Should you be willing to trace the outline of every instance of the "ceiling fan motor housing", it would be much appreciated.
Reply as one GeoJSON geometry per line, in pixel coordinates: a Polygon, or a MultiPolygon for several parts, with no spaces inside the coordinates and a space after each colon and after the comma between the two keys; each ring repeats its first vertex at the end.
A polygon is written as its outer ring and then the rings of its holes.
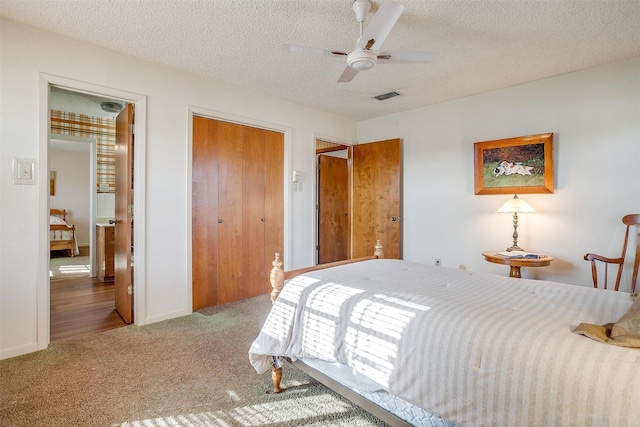
{"type": "Polygon", "coordinates": [[[377,54],[370,50],[357,50],[348,54],[347,59],[347,63],[349,67],[353,69],[358,71],[365,70],[372,68],[377,62],[377,54]]]}

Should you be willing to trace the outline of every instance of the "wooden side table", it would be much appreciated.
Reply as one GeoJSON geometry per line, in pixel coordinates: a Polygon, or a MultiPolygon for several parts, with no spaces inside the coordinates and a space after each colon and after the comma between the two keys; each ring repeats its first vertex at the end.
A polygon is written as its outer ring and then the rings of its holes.
{"type": "Polygon", "coordinates": [[[481,252],[486,261],[498,264],[506,265],[510,266],[510,270],[509,277],[521,278],[521,267],[540,267],[549,266],[553,258],[549,256],[545,256],[541,258],[507,258],[496,255],[496,251],[481,252]]]}

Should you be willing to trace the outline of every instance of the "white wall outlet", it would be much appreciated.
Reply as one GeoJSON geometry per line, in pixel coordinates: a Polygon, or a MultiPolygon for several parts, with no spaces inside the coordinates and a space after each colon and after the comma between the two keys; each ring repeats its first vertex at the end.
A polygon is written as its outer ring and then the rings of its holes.
{"type": "Polygon", "coordinates": [[[292,181],[295,182],[299,182],[300,180],[300,175],[301,175],[300,171],[296,170],[293,170],[292,173],[292,181]]]}
{"type": "Polygon", "coordinates": [[[24,185],[36,185],[36,160],[34,159],[14,158],[12,168],[13,166],[13,184],[24,185]]]}

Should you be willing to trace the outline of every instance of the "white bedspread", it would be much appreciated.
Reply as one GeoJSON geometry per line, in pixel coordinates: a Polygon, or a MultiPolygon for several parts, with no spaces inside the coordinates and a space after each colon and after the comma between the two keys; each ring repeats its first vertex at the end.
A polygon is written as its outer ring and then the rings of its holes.
{"type": "Polygon", "coordinates": [[[374,260],[304,274],[289,281],[278,298],[262,330],[249,351],[250,362],[259,373],[270,369],[272,355],[300,358],[317,358],[346,364],[380,384],[389,391],[451,422],[466,426],[637,426],[640,422],[640,350],[617,347],[599,343],[571,332],[581,322],[600,324],[616,321],[631,305],[629,294],[544,281],[519,279],[423,265],[399,260],[374,260]]]}

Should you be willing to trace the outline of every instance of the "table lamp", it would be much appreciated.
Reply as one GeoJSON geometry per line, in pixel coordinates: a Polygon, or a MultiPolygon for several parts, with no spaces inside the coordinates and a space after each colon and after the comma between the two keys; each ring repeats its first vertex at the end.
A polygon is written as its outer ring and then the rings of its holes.
{"type": "Polygon", "coordinates": [[[519,247],[517,242],[518,238],[517,228],[518,222],[518,212],[536,212],[527,202],[523,200],[518,198],[517,193],[513,198],[504,203],[496,212],[502,212],[513,213],[513,225],[514,229],[513,236],[513,245],[505,250],[508,251],[523,251],[523,249],[519,247]]]}

